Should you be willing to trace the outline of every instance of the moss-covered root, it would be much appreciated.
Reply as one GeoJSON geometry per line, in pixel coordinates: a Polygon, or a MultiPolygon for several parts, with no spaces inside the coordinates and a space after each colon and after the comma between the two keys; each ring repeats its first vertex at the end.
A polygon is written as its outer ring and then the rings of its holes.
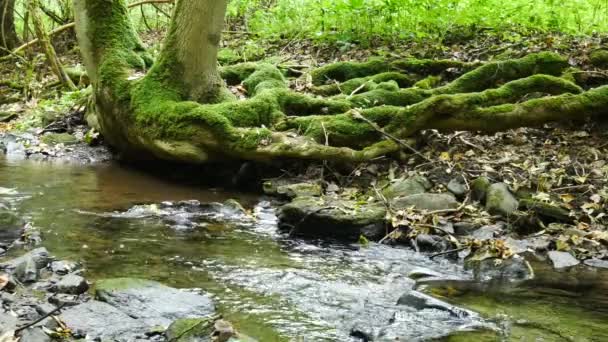
{"type": "Polygon", "coordinates": [[[400,88],[404,88],[412,86],[416,81],[414,76],[398,72],[386,72],[371,76],[352,79],[342,83],[336,83],[318,86],[314,86],[311,90],[311,92],[318,95],[327,96],[335,95],[339,94],[352,95],[355,93],[363,93],[375,89],[379,83],[390,81],[395,81],[400,88]]]}
{"type": "Polygon", "coordinates": [[[438,82],[437,77],[431,76],[417,83],[412,88],[400,89],[392,82],[387,82],[375,85],[369,91],[346,97],[340,96],[335,98],[349,100],[353,106],[368,108],[383,105],[406,106],[418,103],[434,95],[480,92],[500,85],[513,80],[522,79],[534,74],[560,75],[568,66],[567,61],[558,55],[551,53],[539,53],[527,56],[523,58],[497,62],[488,63],[469,72],[444,86],[435,87],[438,82]]]}
{"type": "MultiPolygon", "coordinates": [[[[432,128],[444,120],[449,120],[453,116],[466,116],[466,114],[479,108],[492,106],[521,101],[535,93],[542,95],[557,95],[566,93],[579,94],[583,90],[574,84],[561,78],[547,75],[534,75],[526,78],[510,82],[497,89],[490,89],[477,93],[445,95],[436,95],[408,107],[398,106],[380,106],[360,110],[361,115],[392,133],[402,137],[410,135],[421,129],[432,128]]],[[[355,147],[360,148],[376,141],[381,137],[368,123],[356,119],[347,113],[328,117],[312,116],[287,119],[279,129],[295,129],[301,134],[314,138],[318,142],[322,142],[326,137],[331,145],[355,147]]],[[[493,125],[493,119],[488,117],[489,125],[493,125]]],[[[369,93],[378,93],[378,89],[369,93]]],[[[395,96],[395,92],[386,92],[395,96]]],[[[405,89],[404,93],[411,90],[405,89]]]]}
{"type": "Polygon", "coordinates": [[[415,74],[420,75],[439,74],[451,68],[461,69],[463,71],[468,71],[480,65],[479,63],[469,63],[452,60],[443,60],[421,59],[410,58],[393,61],[392,62],[381,58],[375,58],[365,62],[339,62],[331,64],[312,70],[311,75],[313,85],[318,86],[334,82],[343,82],[357,78],[362,78],[382,73],[391,72],[398,72],[404,74],[415,74]]]}
{"type": "Polygon", "coordinates": [[[558,76],[568,67],[568,63],[566,59],[554,53],[548,52],[541,52],[543,53],[531,54],[522,58],[503,61],[490,62],[467,73],[450,83],[435,90],[434,94],[452,94],[474,92],[482,91],[486,89],[492,88],[503,83],[536,74],[544,74],[558,76]]]}

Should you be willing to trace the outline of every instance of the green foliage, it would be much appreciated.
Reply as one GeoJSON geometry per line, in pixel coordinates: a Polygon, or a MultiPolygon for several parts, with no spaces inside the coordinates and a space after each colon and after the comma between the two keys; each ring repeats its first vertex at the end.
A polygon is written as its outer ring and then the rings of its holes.
{"type": "Polygon", "coordinates": [[[374,37],[392,39],[443,38],[456,27],[485,28],[499,28],[507,26],[517,26],[524,30],[558,31],[575,34],[586,34],[608,30],[608,3],[604,0],[540,0],[536,1],[520,0],[505,1],[499,0],[333,0],[265,0],[232,0],[229,5],[228,16],[230,22],[244,19],[247,29],[264,37],[289,37],[316,36],[323,39],[340,41],[367,40],[374,37]]]}

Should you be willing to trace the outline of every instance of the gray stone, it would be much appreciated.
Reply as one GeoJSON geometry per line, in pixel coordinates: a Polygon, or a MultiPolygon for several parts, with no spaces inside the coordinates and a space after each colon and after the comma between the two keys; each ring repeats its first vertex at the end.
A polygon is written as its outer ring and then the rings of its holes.
{"type": "Polygon", "coordinates": [[[84,293],[88,290],[89,286],[84,278],[80,276],[72,274],[68,274],[61,279],[55,286],[56,292],[61,293],[78,295],[84,293]]]}
{"type": "Polygon", "coordinates": [[[447,250],[449,248],[449,244],[446,240],[439,236],[435,235],[424,234],[420,234],[416,236],[415,242],[419,252],[439,252],[447,250]]]}
{"type": "Polygon", "coordinates": [[[113,306],[103,302],[93,300],[88,302],[62,310],[61,319],[67,327],[71,329],[75,335],[84,337],[88,340],[119,341],[123,342],[139,340],[145,338],[145,333],[152,328],[144,322],[133,318],[127,314],[113,306]]]}
{"type": "Polygon", "coordinates": [[[443,276],[442,274],[433,270],[426,268],[425,268],[419,267],[421,268],[416,268],[408,273],[408,278],[415,280],[421,279],[423,278],[436,277],[438,278],[443,276]]]}
{"type": "Polygon", "coordinates": [[[505,245],[510,248],[513,253],[517,254],[521,254],[528,251],[530,246],[530,245],[529,241],[525,240],[520,240],[514,239],[508,236],[505,240],[505,245]]]}
{"type": "Polygon", "coordinates": [[[51,260],[51,258],[47,250],[43,247],[39,247],[19,257],[0,264],[0,269],[13,270],[26,259],[31,258],[34,262],[38,270],[46,267],[51,260]]]}
{"type": "Polygon", "coordinates": [[[5,331],[15,330],[18,321],[16,317],[8,313],[2,312],[0,312],[0,333],[7,332],[5,331]]]}
{"type": "Polygon", "coordinates": [[[391,201],[391,205],[396,209],[403,209],[411,207],[421,210],[427,210],[431,211],[453,209],[457,208],[459,204],[453,195],[445,193],[421,193],[402,197],[398,197],[391,201]]]}
{"type": "Polygon", "coordinates": [[[534,277],[534,272],[530,264],[522,257],[517,255],[507,259],[486,259],[474,263],[473,270],[475,280],[487,283],[492,283],[493,286],[512,283],[516,283],[535,278],[534,277]]]}
{"type": "Polygon", "coordinates": [[[60,275],[64,275],[72,272],[76,270],[80,267],[78,263],[70,261],[66,261],[60,260],[62,261],[55,261],[51,262],[50,267],[51,271],[55,273],[60,275]]]}
{"type": "Polygon", "coordinates": [[[467,191],[467,189],[466,185],[461,175],[450,180],[447,186],[448,191],[449,191],[457,197],[464,197],[467,191]]]}
{"type": "Polygon", "coordinates": [[[297,197],[293,201],[282,206],[278,209],[279,228],[290,232],[294,235],[312,237],[331,237],[357,240],[361,234],[373,239],[384,233],[384,226],[386,211],[385,205],[377,202],[362,205],[353,200],[312,197],[297,197]]]}
{"type": "Polygon", "coordinates": [[[27,329],[22,332],[20,337],[19,342],[49,342],[53,340],[40,328],[38,327],[33,327],[27,329]]]}
{"type": "Polygon", "coordinates": [[[547,253],[550,260],[551,260],[555,269],[560,269],[575,266],[581,262],[578,260],[568,252],[556,251],[551,251],[547,253]]]}
{"type": "Polygon", "coordinates": [[[99,280],[96,284],[96,294],[98,299],[111,305],[130,316],[150,326],[160,326],[166,328],[174,321],[179,318],[193,318],[206,316],[215,313],[215,307],[211,299],[207,296],[191,292],[187,292],[166,286],[160,283],[148,280],[127,278],[99,280]]]}
{"type": "Polygon", "coordinates": [[[595,259],[589,259],[584,261],[584,264],[588,266],[600,268],[604,268],[608,269],[608,260],[597,259],[593,258],[595,259]]]}
{"type": "Polygon", "coordinates": [[[28,255],[28,256],[20,260],[16,266],[13,272],[13,276],[20,282],[26,284],[36,282],[38,279],[38,270],[35,262],[33,258],[28,255]]]}
{"type": "Polygon", "coordinates": [[[76,295],[64,294],[59,293],[52,296],[48,299],[49,302],[57,306],[75,306],[81,303],[81,301],[76,295]]]}
{"type": "Polygon", "coordinates": [[[485,201],[488,188],[489,188],[491,183],[489,179],[485,177],[480,177],[471,182],[472,198],[473,200],[478,201],[483,203],[485,201]]]}
{"type": "Polygon", "coordinates": [[[504,224],[500,223],[497,223],[493,225],[487,225],[480,228],[474,231],[471,235],[474,238],[480,240],[485,240],[492,239],[498,236],[502,233],[504,228],[504,224]]]}
{"type": "Polygon", "coordinates": [[[411,307],[418,310],[431,309],[435,309],[448,312],[453,316],[461,318],[468,317],[475,314],[467,310],[453,306],[446,302],[440,300],[418,291],[413,290],[399,297],[397,304],[411,307]]]}
{"type": "Polygon", "coordinates": [[[426,191],[431,189],[432,185],[425,177],[420,176],[416,176],[410,178],[398,180],[391,184],[382,191],[383,195],[389,200],[397,197],[407,196],[426,192],[426,191]]]}
{"type": "Polygon", "coordinates": [[[491,185],[488,189],[486,197],[486,210],[491,214],[495,214],[507,217],[515,212],[518,208],[518,202],[514,195],[509,191],[508,186],[504,183],[497,183],[491,185]]]}
{"type": "Polygon", "coordinates": [[[454,234],[462,236],[463,235],[468,235],[470,234],[477,229],[478,229],[479,226],[472,222],[469,222],[463,221],[461,222],[457,222],[453,224],[454,234]]]}

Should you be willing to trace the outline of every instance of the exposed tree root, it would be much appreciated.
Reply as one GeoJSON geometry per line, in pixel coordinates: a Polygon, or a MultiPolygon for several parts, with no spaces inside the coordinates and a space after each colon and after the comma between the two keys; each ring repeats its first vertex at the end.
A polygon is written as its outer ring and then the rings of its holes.
{"type": "Polygon", "coordinates": [[[77,29],[82,47],[100,47],[83,51],[88,73],[95,88],[95,122],[108,142],[131,158],[157,158],[195,163],[231,158],[258,160],[292,158],[360,162],[401,150],[402,146],[380,132],[403,139],[423,129],[495,131],[559,120],[576,120],[608,112],[608,86],[585,91],[566,78],[560,77],[568,67],[567,61],[554,53],[540,53],[521,58],[478,65],[454,61],[402,60],[391,62],[376,59],[365,63],[338,63],[313,70],[313,93],[338,96],[322,98],[290,91],[281,72],[273,65],[248,63],[223,68],[220,73],[229,85],[242,83],[251,98],[244,100],[227,100],[213,105],[187,101],[172,75],[156,65],[143,77],[139,76],[147,61],[138,39],[129,24],[124,2],[113,0],[113,9],[86,7],[82,1],[77,1],[77,29]],[[436,75],[449,68],[458,68],[466,72],[452,82],[434,88],[437,79],[423,79],[428,75],[436,75]],[[112,17],[112,25],[104,25],[98,18],[108,18],[112,17]]]}

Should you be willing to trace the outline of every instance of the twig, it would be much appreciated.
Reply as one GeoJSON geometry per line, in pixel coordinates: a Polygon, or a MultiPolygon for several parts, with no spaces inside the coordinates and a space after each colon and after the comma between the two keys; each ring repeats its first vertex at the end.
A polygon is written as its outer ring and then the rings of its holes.
{"type": "Polygon", "coordinates": [[[441,252],[433,254],[428,258],[432,259],[438,256],[454,253],[462,251],[467,249],[470,247],[466,246],[468,247],[462,247],[441,252]]]}
{"type": "Polygon", "coordinates": [[[366,86],[369,82],[369,80],[361,84],[361,85],[351,92],[351,94],[347,97],[350,98],[356,94],[366,86]]]}
{"type": "Polygon", "coordinates": [[[16,329],[14,333],[17,333],[34,325],[38,323],[57,312],[64,308],[67,304],[68,303],[63,303],[63,304],[32,322],[16,329]]]}
{"type": "Polygon", "coordinates": [[[351,112],[354,118],[362,120],[369,124],[373,128],[380,133],[386,137],[392,140],[398,144],[404,147],[428,162],[434,162],[428,158],[418,151],[412,147],[396,137],[386,132],[375,123],[368,119],[363,116],[360,112],[356,110],[352,110],[351,112]]]}
{"type": "MultiPolygon", "coordinates": [[[[73,22],[58,27],[48,32],[48,36],[51,36],[57,34],[75,26],[75,22],[73,22]]],[[[36,38],[18,47],[12,51],[15,54],[33,45],[37,44],[40,41],[36,38]]]]}

